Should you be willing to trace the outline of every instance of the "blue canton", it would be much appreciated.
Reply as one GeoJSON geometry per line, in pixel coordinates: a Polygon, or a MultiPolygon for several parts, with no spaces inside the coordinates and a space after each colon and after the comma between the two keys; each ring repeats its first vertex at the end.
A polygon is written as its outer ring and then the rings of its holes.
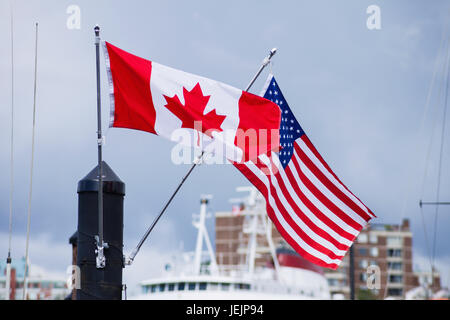
{"type": "Polygon", "coordinates": [[[294,141],[303,135],[305,133],[294,116],[283,95],[273,75],[272,78],[263,97],[275,103],[280,107],[281,111],[280,136],[280,144],[282,148],[279,153],[279,159],[284,169],[289,163],[293,154],[294,146],[294,141]]]}

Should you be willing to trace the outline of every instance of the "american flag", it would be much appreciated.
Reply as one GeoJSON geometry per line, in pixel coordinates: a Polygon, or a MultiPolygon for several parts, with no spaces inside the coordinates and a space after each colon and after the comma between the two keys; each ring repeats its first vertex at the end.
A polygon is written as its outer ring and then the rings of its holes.
{"type": "Polygon", "coordinates": [[[340,181],[317,151],[303,130],[290,109],[274,77],[270,75],[261,95],[277,104],[281,108],[280,141],[281,149],[278,153],[274,152],[268,155],[260,155],[257,162],[248,162],[235,165],[262,194],[265,198],[267,214],[282,236],[297,253],[315,264],[332,269],[337,269],[344,256],[361,230],[375,215],[340,181]]]}

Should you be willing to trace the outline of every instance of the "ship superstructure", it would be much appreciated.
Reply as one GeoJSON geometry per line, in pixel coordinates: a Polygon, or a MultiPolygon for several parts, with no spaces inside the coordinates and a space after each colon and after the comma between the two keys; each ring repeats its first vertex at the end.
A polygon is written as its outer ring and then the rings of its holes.
{"type": "Polygon", "coordinates": [[[327,281],[323,274],[322,270],[304,259],[288,247],[275,247],[272,238],[272,225],[265,211],[265,203],[263,198],[254,187],[241,187],[236,190],[248,193],[242,200],[242,210],[238,213],[244,216],[246,221],[243,226],[243,231],[249,239],[246,251],[246,257],[244,263],[231,266],[218,263],[205,223],[207,218],[211,216],[207,211],[210,196],[201,196],[200,214],[194,216],[193,226],[198,230],[195,252],[186,252],[175,257],[172,262],[168,263],[161,277],[145,280],[141,282],[142,293],[131,299],[180,299],[184,300],[195,299],[205,300],[250,299],[268,300],[277,299],[287,300],[292,299],[330,299],[330,295],[327,281]],[[270,253],[271,260],[264,266],[254,264],[262,247],[270,253]],[[265,243],[260,244],[262,237],[265,243]],[[206,244],[206,250],[202,249],[206,244]]]}

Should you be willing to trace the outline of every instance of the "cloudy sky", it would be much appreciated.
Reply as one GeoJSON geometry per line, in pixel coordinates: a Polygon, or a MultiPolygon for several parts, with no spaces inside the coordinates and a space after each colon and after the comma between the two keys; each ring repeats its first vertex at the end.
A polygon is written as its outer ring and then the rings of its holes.
{"type": "MultiPolygon", "coordinates": [[[[64,273],[71,257],[68,239],[75,230],[77,222],[77,182],[97,164],[94,24],[100,24],[102,38],[130,52],[172,67],[214,79],[241,88],[245,87],[270,49],[275,46],[279,50],[273,61],[272,70],[286,98],[306,133],[340,178],[378,217],[374,223],[400,223],[403,218],[410,218],[414,238],[414,264],[424,269],[429,267],[424,228],[418,205],[419,199],[434,200],[436,196],[438,159],[443,109],[443,59],[438,56],[449,8],[447,1],[366,0],[328,1],[106,1],[16,0],[14,6],[15,109],[13,259],[24,255],[31,148],[32,110],[33,102],[34,24],[39,21],[39,52],[36,132],[30,258],[32,262],[52,272],[64,273]],[[374,4],[381,8],[381,30],[369,30],[366,25],[368,6],[374,4]],[[69,5],[80,7],[80,29],[68,29],[69,5]],[[437,72],[429,106],[425,108],[436,65],[437,72]],[[431,140],[429,161],[425,161],[431,140]]],[[[131,250],[190,166],[171,164],[172,143],[151,134],[123,129],[108,129],[109,102],[105,68],[102,57],[103,128],[106,135],[104,158],[126,185],[124,240],[126,253],[131,250]]],[[[191,225],[192,215],[198,211],[200,194],[213,194],[210,211],[230,209],[229,198],[236,197],[235,187],[249,184],[232,166],[212,165],[196,169],[153,232],[132,267],[125,270],[125,279],[132,283],[155,274],[169,255],[182,245],[187,249],[194,249],[195,231],[191,225]]],[[[11,71],[10,1],[4,0],[0,4],[0,146],[2,151],[0,159],[0,254],[6,258],[9,208],[11,71]]],[[[450,231],[450,212],[443,206],[439,211],[436,253],[437,264],[447,285],[450,277],[450,253],[447,247],[450,231]]],[[[440,199],[450,199],[448,138],[444,145],[440,199]]],[[[435,208],[425,208],[423,212],[428,238],[433,232],[435,208]]],[[[258,93],[267,74],[266,70],[251,91],[258,93]]]]}

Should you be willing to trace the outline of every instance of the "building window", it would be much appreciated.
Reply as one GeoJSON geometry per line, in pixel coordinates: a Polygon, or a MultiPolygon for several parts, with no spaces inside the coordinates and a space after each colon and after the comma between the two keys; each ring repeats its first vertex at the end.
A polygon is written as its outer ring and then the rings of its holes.
{"type": "Polygon", "coordinates": [[[398,237],[387,237],[387,246],[401,246],[402,244],[402,238],[397,236],[398,237]]]}
{"type": "Polygon", "coordinates": [[[185,290],[185,283],[184,282],[180,282],[179,284],[178,282],[178,291],[182,291],[185,290]]]}
{"type": "Polygon", "coordinates": [[[360,278],[359,276],[360,281],[364,282],[367,281],[367,273],[360,273],[360,278]]]}
{"type": "Polygon", "coordinates": [[[188,290],[195,290],[196,284],[197,283],[188,283],[188,290]]]}
{"type": "Polygon", "coordinates": [[[360,260],[359,263],[359,267],[362,268],[367,268],[368,266],[368,261],[364,259],[362,260],[360,260]]]}
{"type": "Polygon", "coordinates": [[[401,257],[402,255],[402,250],[400,249],[388,249],[388,256],[391,257],[401,257]]]}
{"type": "Polygon", "coordinates": [[[370,249],[370,253],[372,257],[377,257],[379,253],[378,247],[373,247],[371,248],[370,249]]]}
{"type": "MultiPolygon", "coordinates": [[[[42,282],[41,284],[41,288],[47,289],[51,287],[51,283],[47,282],[42,282]]],[[[35,288],[39,288],[39,284],[35,284],[35,288]]]]}
{"type": "Polygon", "coordinates": [[[239,284],[239,288],[242,290],[250,290],[250,285],[248,284],[239,284]]]}
{"type": "Polygon", "coordinates": [[[367,234],[365,233],[360,233],[358,237],[358,242],[361,243],[367,243],[368,237],[367,239],[367,234]]]}
{"type": "Polygon", "coordinates": [[[217,290],[219,285],[217,284],[219,283],[209,283],[208,286],[209,289],[212,290],[217,290]]]}
{"type": "Polygon", "coordinates": [[[172,284],[168,284],[168,291],[174,291],[175,285],[176,284],[170,283],[172,284]]]}
{"type": "Polygon", "coordinates": [[[223,283],[221,287],[222,291],[228,291],[230,287],[230,284],[226,283],[223,283]]]}
{"type": "Polygon", "coordinates": [[[404,278],[400,275],[390,275],[389,278],[389,282],[392,283],[402,283],[403,279],[404,278]]]}
{"type": "Polygon", "coordinates": [[[376,234],[370,234],[370,243],[374,243],[372,244],[378,243],[378,238],[376,234]]]}
{"type": "Polygon", "coordinates": [[[367,254],[367,248],[361,247],[363,248],[359,248],[358,251],[359,255],[364,256],[368,255],[367,254]]]}
{"type": "Polygon", "coordinates": [[[395,270],[402,270],[402,263],[400,262],[388,262],[388,269],[395,270]]]}
{"type": "Polygon", "coordinates": [[[328,282],[329,286],[338,286],[339,283],[337,279],[328,279],[328,282]]]}
{"type": "Polygon", "coordinates": [[[402,289],[398,288],[391,288],[389,289],[388,290],[388,295],[391,296],[402,296],[402,289]]]}
{"type": "Polygon", "coordinates": [[[165,288],[165,284],[160,284],[159,287],[159,292],[164,292],[165,288]]]}
{"type": "Polygon", "coordinates": [[[65,284],[61,283],[54,283],[53,286],[55,288],[65,288],[65,284]]]}

